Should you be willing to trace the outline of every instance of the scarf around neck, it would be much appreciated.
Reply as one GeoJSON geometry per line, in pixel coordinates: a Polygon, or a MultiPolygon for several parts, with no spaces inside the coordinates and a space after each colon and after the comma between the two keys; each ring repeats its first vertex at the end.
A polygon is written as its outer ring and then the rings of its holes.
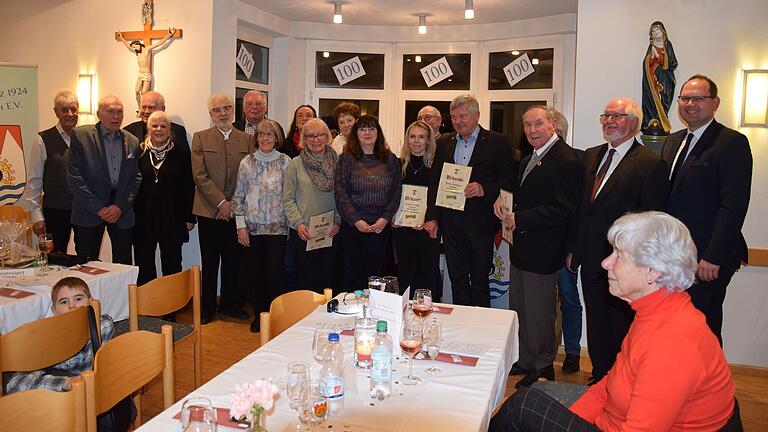
{"type": "Polygon", "coordinates": [[[312,181],[321,191],[326,192],[333,191],[335,179],[335,170],[338,159],[338,155],[331,147],[326,145],[323,154],[319,156],[312,153],[307,149],[302,150],[300,154],[305,170],[312,181]]]}

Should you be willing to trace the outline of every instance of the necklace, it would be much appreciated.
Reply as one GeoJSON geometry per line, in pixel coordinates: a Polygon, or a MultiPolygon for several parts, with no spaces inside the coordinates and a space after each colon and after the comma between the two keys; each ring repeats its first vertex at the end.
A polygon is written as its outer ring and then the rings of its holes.
{"type": "Polygon", "coordinates": [[[170,141],[160,148],[150,147],[149,159],[154,171],[155,177],[154,182],[157,184],[159,181],[159,171],[163,163],[168,152],[173,148],[173,144],[170,141]]]}
{"type": "Polygon", "coordinates": [[[419,171],[423,169],[425,165],[424,164],[422,160],[421,166],[417,169],[415,169],[412,163],[412,159],[408,164],[409,167],[415,176],[419,171]]]}

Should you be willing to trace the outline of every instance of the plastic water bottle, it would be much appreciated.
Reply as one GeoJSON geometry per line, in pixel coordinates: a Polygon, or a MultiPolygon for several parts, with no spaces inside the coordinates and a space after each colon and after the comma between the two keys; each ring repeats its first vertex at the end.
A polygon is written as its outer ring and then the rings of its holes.
{"type": "Polygon", "coordinates": [[[373,342],[373,346],[371,354],[372,362],[370,377],[370,396],[381,401],[390,397],[392,385],[392,368],[393,346],[392,338],[387,332],[387,321],[379,320],[376,326],[377,332],[373,342]]]}
{"type": "Polygon", "coordinates": [[[328,399],[330,410],[330,415],[336,415],[343,409],[345,388],[344,383],[344,353],[343,348],[339,341],[339,333],[330,333],[328,337],[329,342],[323,350],[323,362],[320,374],[320,386],[322,394],[328,399]]]}

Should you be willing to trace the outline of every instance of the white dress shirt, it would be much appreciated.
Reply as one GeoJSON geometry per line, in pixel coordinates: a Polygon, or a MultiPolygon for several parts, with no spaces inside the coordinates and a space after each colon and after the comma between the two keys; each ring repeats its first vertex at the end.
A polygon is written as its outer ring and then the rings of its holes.
{"type": "MultiPolygon", "coordinates": [[[[32,145],[30,151],[26,170],[27,172],[27,182],[23,196],[19,203],[24,206],[30,209],[33,224],[44,220],[41,204],[41,197],[43,186],[44,167],[47,160],[47,152],[42,137],[38,134],[36,140],[32,145]]],[[[70,146],[71,138],[63,129],[60,123],[57,123],[55,127],[68,147],[70,146]]]]}
{"type": "Polygon", "coordinates": [[[608,144],[608,148],[598,166],[598,172],[607,158],[611,148],[616,150],[611,161],[611,163],[595,196],[599,195],[603,187],[633,144],[636,139],[633,137],[616,147],[612,147],[610,143],[608,144]]]}

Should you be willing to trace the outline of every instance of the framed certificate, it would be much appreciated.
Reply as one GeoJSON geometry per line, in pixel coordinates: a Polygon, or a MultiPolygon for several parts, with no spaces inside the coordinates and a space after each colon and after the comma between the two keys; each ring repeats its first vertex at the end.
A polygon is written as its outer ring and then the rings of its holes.
{"type": "Polygon", "coordinates": [[[420,186],[403,184],[401,197],[400,206],[395,216],[394,223],[397,225],[407,227],[419,227],[423,225],[427,206],[427,194],[428,188],[425,186],[420,186]]]}
{"type": "Polygon", "coordinates": [[[440,178],[435,205],[456,210],[463,211],[465,206],[466,198],[464,191],[469,182],[472,170],[472,167],[464,166],[455,164],[445,163],[443,166],[440,178]]]}

